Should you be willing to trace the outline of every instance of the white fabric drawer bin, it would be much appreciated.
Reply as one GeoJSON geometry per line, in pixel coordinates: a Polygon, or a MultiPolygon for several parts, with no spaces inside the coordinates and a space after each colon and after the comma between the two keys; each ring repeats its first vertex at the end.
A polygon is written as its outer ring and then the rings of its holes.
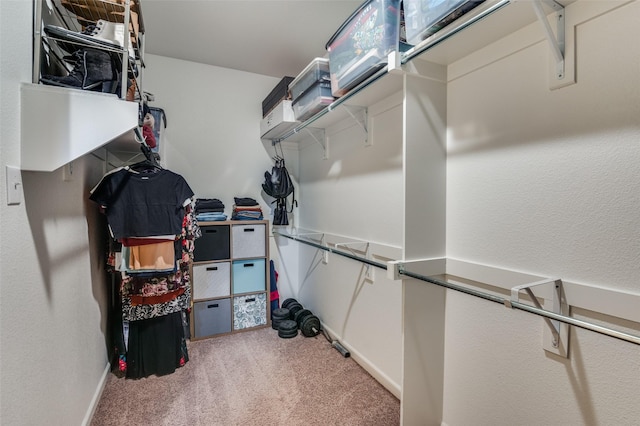
{"type": "Polygon", "coordinates": [[[265,224],[253,224],[251,225],[234,225],[232,228],[232,250],[234,259],[245,258],[253,258],[266,256],[265,249],[265,224]]]}
{"type": "Polygon", "coordinates": [[[218,263],[199,264],[193,266],[193,298],[196,300],[201,299],[230,296],[230,262],[220,262],[218,263]]]}

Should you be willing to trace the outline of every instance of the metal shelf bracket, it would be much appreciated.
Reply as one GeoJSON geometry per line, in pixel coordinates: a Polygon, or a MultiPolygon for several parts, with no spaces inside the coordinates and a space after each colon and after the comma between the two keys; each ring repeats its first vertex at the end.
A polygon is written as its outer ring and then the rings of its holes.
{"type": "Polygon", "coordinates": [[[368,130],[368,110],[366,107],[354,106],[343,104],[342,105],[344,108],[351,117],[364,132],[364,146],[371,146],[368,130]]]}
{"type": "MultiPolygon", "coordinates": [[[[326,239],[326,235],[323,233],[296,233],[297,238],[298,237],[307,238],[313,241],[315,239],[310,237],[313,236],[320,236],[319,241],[321,246],[323,247],[327,247],[326,239]]],[[[322,260],[323,264],[328,264],[329,256],[328,258],[329,252],[330,251],[324,250],[322,254],[322,260]]],[[[318,241],[317,237],[315,240],[318,241]]]]}
{"type": "Polygon", "coordinates": [[[323,159],[328,159],[329,157],[328,146],[329,148],[328,140],[326,136],[325,129],[321,128],[305,127],[304,129],[314,141],[320,145],[323,151],[323,159]]]}
{"type": "MultiPolygon", "coordinates": [[[[359,241],[355,241],[351,242],[346,242],[333,244],[335,248],[338,249],[342,247],[346,248],[352,255],[357,255],[356,251],[348,247],[351,245],[363,245],[366,247],[360,252],[364,252],[364,258],[368,260],[372,260],[371,245],[369,242],[359,241]]],[[[365,272],[365,277],[364,277],[366,281],[373,282],[375,278],[375,274],[373,266],[369,264],[364,264],[365,272]]]]}
{"type": "Polygon", "coordinates": [[[555,69],[556,73],[556,78],[560,80],[564,79],[565,75],[565,7],[553,0],[533,0],[532,5],[539,21],[542,23],[546,37],[549,42],[556,65],[555,69]],[[542,2],[557,12],[556,18],[557,22],[557,30],[555,35],[546,17],[542,8],[542,2]]]}
{"type": "MultiPolygon", "coordinates": [[[[549,311],[556,314],[569,316],[569,307],[566,301],[562,280],[558,278],[551,278],[535,282],[512,287],[511,292],[511,299],[505,299],[504,304],[511,309],[512,303],[520,303],[519,297],[521,289],[526,292],[535,306],[539,309],[549,311]],[[549,298],[544,300],[544,308],[532,290],[533,287],[549,284],[553,285],[549,298]]],[[[557,320],[543,317],[546,325],[543,335],[543,348],[547,351],[568,359],[569,351],[569,326],[557,320]]]]}

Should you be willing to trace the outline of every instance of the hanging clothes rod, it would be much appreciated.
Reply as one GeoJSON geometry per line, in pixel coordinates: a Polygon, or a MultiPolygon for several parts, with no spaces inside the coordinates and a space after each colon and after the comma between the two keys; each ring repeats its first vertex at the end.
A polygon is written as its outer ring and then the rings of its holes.
{"type": "MultiPolygon", "coordinates": [[[[398,274],[402,275],[442,287],[477,297],[515,309],[520,310],[595,332],[604,335],[635,344],[640,346],[640,336],[634,335],[607,327],[552,312],[509,299],[433,278],[407,271],[401,263],[398,267],[398,274]]],[[[362,257],[313,242],[306,239],[302,239],[290,234],[284,233],[274,230],[272,234],[280,236],[326,251],[386,270],[388,269],[388,265],[370,260],[362,257]]]]}
{"type": "MultiPolygon", "coordinates": [[[[292,240],[306,244],[319,249],[345,257],[373,266],[386,270],[389,268],[385,263],[378,262],[355,255],[350,253],[323,245],[310,241],[306,239],[302,239],[290,234],[284,233],[274,230],[273,233],[274,235],[278,235],[292,240]]],[[[315,234],[321,234],[320,232],[315,234]]]]}

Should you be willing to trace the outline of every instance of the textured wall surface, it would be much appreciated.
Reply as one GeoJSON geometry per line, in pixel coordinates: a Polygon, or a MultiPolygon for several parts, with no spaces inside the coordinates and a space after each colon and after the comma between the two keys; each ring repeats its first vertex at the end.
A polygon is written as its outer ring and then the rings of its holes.
{"type": "MultiPolygon", "coordinates": [[[[640,61],[639,2],[630,3],[577,25],[577,84],[552,91],[547,87],[548,47],[546,39],[518,51],[505,52],[501,59],[491,63],[480,63],[449,84],[448,113],[450,131],[447,184],[447,255],[454,258],[578,282],[639,293],[640,220],[637,213],[640,208],[640,172],[637,166],[640,156],[640,61]]],[[[449,425],[564,424],[635,424],[640,413],[637,386],[640,381],[637,346],[587,331],[572,329],[569,360],[545,354],[541,345],[543,321],[537,317],[513,311],[464,295],[450,293],[447,299],[447,320],[444,421],[449,425]]],[[[584,6],[576,3],[567,9],[567,16],[578,14],[584,6]]],[[[589,312],[573,311],[593,322],[602,319],[589,312]]]]}
{"type": "MultiPolygon", "coordinates": [[[[5,165],[20,166],[20,83],[31,81],[31,29],[32,3],[27,1],[1,1],[0,6],[0,88],[1,92],[0,157],[1,176],[0,217],[0,423],[13,425],[82,424],[107,364],[106,324],[107,286],[105,278],[103,244],[104,224],[96,208],[87,201],[88,190],[102,174],[102,165],[89,157],[74,162],[74,178],[70,181],[63,181],[62,169],[50,173],[22,172],[22,202],[18,205],[6,205],[5,165]]],[[[47,126],[47,117],[21,117],[34,126],[47,126]]]]}

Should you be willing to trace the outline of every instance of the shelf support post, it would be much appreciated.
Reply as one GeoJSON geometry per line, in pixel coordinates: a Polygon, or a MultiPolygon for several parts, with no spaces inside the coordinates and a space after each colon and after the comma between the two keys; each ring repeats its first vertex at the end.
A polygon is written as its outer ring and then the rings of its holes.
{"type": "Polygon", "coordinates": [[[565,60],[564,56],[565,52],[565,8],[560,4],[553,0],[533,0],[532,5],[539,21],[542,23],[546,37],[550,44],[556,65],[556,78],[561,81],[565,76],[565,60]],[[545,15],[541,5],[542,1],[543,2],[557,12],[557,35],[554,35],[553,31],[545,15]]]}

